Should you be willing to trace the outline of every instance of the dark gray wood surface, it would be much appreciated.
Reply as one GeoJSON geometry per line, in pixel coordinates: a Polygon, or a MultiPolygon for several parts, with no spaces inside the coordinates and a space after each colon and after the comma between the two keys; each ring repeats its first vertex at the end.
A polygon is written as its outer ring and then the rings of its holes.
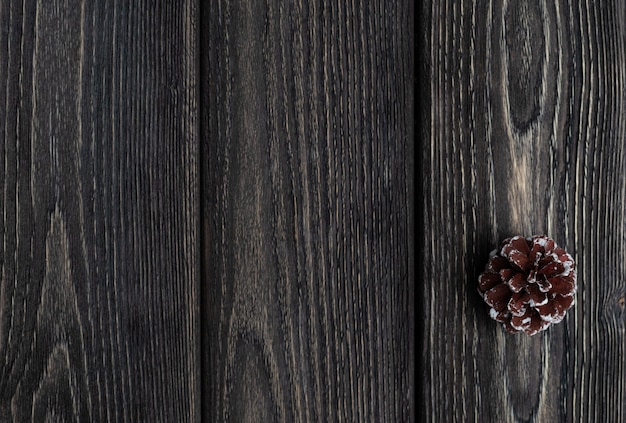
{"type": "Polygon", "coordinates": [[[198,258],[198,157],[195,7],[190,1],[129,2],[21,1],[0,1],[0,421],[169,422],[200,421],[198,258]]]}
{"type": "Polygon", "coordinates": [[[292,2],[274,1],[260,2],[216,0],[203,9],[201,24],[201,69],[207,72],[202,85],[203,183],[205,290],[206,328],[203,343],[204,392],[203,415],[206,421],[322,421],[387,422],[414,421],[414,355],[412,222],[413,140],[414,18],[411,1],[376,1],[357,3],[338,1],[292,2]]]}
{"type": "Polygon", "coordinates": [[[414,8],[412,1],[351,3],[334,0],[316,2],[158,0],[154,1],[0,0],[0,422],[84,422],[411,421],[415,420],[414,207],[414,8]]]}
{"type": "Polygon", "coordinates": [[[423,103],[425,142],[422,158],[422,206],[424,210],[424,289],[421,296],[419,319],[424,323],[424,336],[419,351],[424,358],[419,376],[423,382],[417,403],[423,403],[422,415],[429,421],[523,422],[616,421],[626,420],[626,396],[625,227],[625,80],[626,5],[619,1],[595,2],[431,1],[425,3],[420,36],[424,43],[424,76],[428,82],[423,103]],[[487,309],[476,291],[477,278],[487,262],[489,252],[506,236],[548,233],[573,254],[577,262],[579,291],[576,304],[563,322],[533,337],[509,334],[487,316],[487,309]]]}

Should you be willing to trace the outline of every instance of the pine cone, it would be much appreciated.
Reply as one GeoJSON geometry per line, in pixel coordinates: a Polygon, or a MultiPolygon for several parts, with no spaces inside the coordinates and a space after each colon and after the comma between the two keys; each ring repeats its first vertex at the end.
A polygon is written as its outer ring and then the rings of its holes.
{"type": "Polygon", "coordinates": [[[575,264],[571,256],[562,248],[558,247],[554,241],[546,236],[535,236],[525,239],[519,235],[502,241],[500,251],[494,250],[484,272],[479,276],[479,293],[491,308],[489,314],[495,321],[502,322],[509,333],[522,331],[529,335],[533,335],[545,329],[552,323],[558,323],[563,319],[567,310],[573,305],[576,288],[576,279],[575,264]]]}

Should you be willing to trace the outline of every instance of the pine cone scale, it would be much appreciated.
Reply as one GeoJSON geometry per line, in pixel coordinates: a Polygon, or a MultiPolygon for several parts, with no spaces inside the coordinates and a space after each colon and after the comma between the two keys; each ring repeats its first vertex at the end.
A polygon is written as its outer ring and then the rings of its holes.
{"type": "Polygon", "coordinates": [[[499,274],[495,273],[483,273],[479,278],[479,286],[482,291],[487,291],[499,284],[501,280],[499,274]]]}
{"type": "Polygon", "coordinates": [[[541,291],[539,287],[531,286],[527,288],[529,294],[529,298],[530,298],[529,302],[532,307],[545,304],[548,302],[548,295],[544,292],[541,291]]]}
{"type": "Polygon", "coordinates": [[[504,311],[507,307],[508,302],[510,298],[510,292],[506,286],[506,285],[499,284],[494,287],[485,293],[485,302],[497,311],[499,312],[504,311]]]}
{"type": "Polygon", "coordinates": [[[493,253],[494,255],[488,263],[487,270],[493,273],[498,273],[502,270],[510,270],[509,263],[507,259],[501,256],[495,255],[496,251],[494,249],[493,253]]]}
{"type": "Polygon", "coordinates": [[[519,293],[527,284],[525,279],[523,273],[517,273],[507,281],[507,285],[510,287],[511,291],[515,293],[519,293]]]}
{"type": "Polygon", "coordinates": [[[508,256],[510,262],[518,269],[524,271],[528,270],[530,266],[530,261],[527,255],[525,255],[521,252],[517,251],[511,251],[508,256]]]}

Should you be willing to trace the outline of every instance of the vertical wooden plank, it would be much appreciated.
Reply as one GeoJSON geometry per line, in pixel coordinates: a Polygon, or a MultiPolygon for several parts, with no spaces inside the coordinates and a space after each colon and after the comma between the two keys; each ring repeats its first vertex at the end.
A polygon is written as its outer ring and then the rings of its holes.
{"type": "Polygon", "coordinates": [[[408,421],[413,417],[413,274],[410,229],[412,210],[413,94],[413,2],[372,1],[361,4],[340,1],[288,2],[270,0],[265,2],[213,1],[202,11],[202,116],[204,184],[204,241],[206,330],[204,364],[205,420],[210,421],[408,421]]]}
{"type": "Polygon", "coordinates": [[[197,219],[198,208],[195,7],[193,1],[85,2],[78,0],[16,0],[0,2],[0,155],[1,218],[0,235],[0,421],[199,421],[199,377],[197,219]]]}
{"type": "Polygon", "coordinates": [[[626,153],[624,108],[626,9],[621,2],[567,4],[536,0],[524,2],[502,1],[476,2],[428,2],[424,29],[428,67],[427,141],[422,159],[425,242],[424,278],[427,283],[421,303],[425,337],[422,344],[425,412],[429,421],[622,421],[626,413],[624,303],[624,207],[626,191],[623,178],[626,153]],[[507,235],[547,233],[573,253],[578,264],[579,292],[576,305],[563,323],[535,336],[510,335],[487,316],[487,311],[476,291],[476,280],[493,248],[507,235]]]}

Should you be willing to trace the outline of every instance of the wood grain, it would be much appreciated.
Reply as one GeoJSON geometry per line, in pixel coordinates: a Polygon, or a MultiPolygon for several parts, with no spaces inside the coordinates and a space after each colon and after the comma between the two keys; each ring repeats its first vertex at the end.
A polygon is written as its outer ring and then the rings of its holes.
{"type": "Polygon", "coordinates": [[[196,9],[192,1],[84,2],[76,0],[0,1],[0,183],[1,191],[0,246],[0,421],[124,421],[167,422],[200,421],[199,377],[198,226],[196,9]]]}
{"type": "Polygon", "coordinates": [[[217,0],[203,7],[201,21],[202,121],[203,211],[204,279],[203,298],[207,321],[203,346],[203,415],[206,421],[414,421],[415,414],[413,383],[413,288],[412,237],[407,232],[412,224],[412,187],[414,46],[412,2],[374,1],[354,4],[336,0],[316,2],[258,2],[217,0]]]}
{"type": "Polygon", "coordinates": [[[584,2],[442,1],[426,2],[423,30],[429,85],[425,107],[427,140],[422,158],[422,183],[425,233],[423,278],[427,282],[421,297],[420,320],[424,318],[424,338],[420,350],[425,359],[422,369],[424,414],[428,421],[524,422],[545,421],[622,421],[626,419],[626,327],[624,267],[625,203],[624,165],[626,156],[624,107],[626,8],[622,2],[584,2]],[[576,256],[580,286],[576,305],[562,323],[534,337],[508,334],[487,316],[487,310],[476,292],[476,281],[491,251],[506,235],[548,233],[576,256]]]}

